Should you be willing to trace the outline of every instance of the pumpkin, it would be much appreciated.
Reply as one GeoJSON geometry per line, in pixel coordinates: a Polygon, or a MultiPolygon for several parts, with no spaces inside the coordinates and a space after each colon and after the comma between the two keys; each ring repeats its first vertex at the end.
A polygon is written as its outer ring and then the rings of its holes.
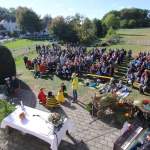
{"type": "Polygon", "coordinates": [[[19,118],[22,120],[25,119],[25,113],[23,112],[19,114],[19,118]]]}

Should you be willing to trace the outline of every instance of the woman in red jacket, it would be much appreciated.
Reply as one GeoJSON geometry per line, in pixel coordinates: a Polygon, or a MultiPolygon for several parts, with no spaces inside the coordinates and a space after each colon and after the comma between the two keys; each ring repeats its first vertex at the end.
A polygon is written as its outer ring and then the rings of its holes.
{"type": "Polygon", "coordinates": [[[44,94],[44,90],[45,89],[41,88],[39,93],[38,96],[39,102],[45,105],[46,104],[46,100],[47,98],[45,92],[44,94]]]}

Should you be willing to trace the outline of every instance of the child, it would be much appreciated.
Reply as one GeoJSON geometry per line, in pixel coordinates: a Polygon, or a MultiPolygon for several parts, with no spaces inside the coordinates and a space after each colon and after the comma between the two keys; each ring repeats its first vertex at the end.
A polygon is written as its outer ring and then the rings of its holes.
{"type": "Polygon", "coordinates": [[[46,104],[46,95],[44,91],[44,88],[41,88],[39,93],[38,96],[39,102],[44,105],[46,104]]]}
{"type": "Polygon", "coordinates": [[[57,94],[56,98],[59,103],[64,103],[65,102],[63,90],[61,89],[60,89],[57,94]]]}
{"type": "Polygon", "coordinates": [[[56,99],[54,95],[53,95],[51,91],[50,92],[49,90],[48,95],[46,102],[46,107],[48,107],[53,108],[58,106],[59,104],[56,99]]]}
{"type": "Polygon", "coordinates": [[[68,93],[67,95],[67,89],[65,84],[63,83],[61,83],[61,90],[63,91],[64,97],[67,97],[68,93]]]}

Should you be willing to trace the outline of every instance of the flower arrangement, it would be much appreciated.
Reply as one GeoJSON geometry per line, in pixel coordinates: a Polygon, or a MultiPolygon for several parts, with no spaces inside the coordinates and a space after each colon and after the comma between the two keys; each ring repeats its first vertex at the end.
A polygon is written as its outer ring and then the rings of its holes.
{"type": "Polygon", "coordinates": [[[53,123],[53,125],[57,127],[58,126],[61,124],[62,124],[63,120],[62,116],[58,113],[51,113],[48,118],[48,121],[53,123]]]}

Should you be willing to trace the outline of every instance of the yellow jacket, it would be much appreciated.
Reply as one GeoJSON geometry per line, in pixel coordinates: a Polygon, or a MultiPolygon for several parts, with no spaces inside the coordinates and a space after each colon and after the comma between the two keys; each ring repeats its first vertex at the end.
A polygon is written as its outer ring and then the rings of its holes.
{"type": "Polygon", "coordinates": [[[74,77],[76,78],[73,78],[72,83],[72,88],[73,90],[77,90],[78,88],[78,77],[74,77]]]}
{"type": "Polygon", "coordinates": [[[59,103],[63,103],[65,101],[64,97],[64,93],[60,91],[58,91],[56,98],[59,103]]]}

